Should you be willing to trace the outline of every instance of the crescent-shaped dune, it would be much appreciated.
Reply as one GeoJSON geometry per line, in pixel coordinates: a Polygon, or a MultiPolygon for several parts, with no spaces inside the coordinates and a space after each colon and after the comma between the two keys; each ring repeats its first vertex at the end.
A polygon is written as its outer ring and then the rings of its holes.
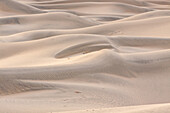
{"type": "Polygon", "coordinates": [[[170,36],[170,2],[167,0],[0,0],[0,113],[170,113],[170,36]]]}

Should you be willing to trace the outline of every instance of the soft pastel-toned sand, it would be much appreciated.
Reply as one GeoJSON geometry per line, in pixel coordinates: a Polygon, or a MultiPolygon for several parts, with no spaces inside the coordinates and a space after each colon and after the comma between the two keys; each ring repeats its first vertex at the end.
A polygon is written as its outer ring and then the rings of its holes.
{"type": "Polygon", "coordinates": [[[0,113],[170,113],[170,0],[0,0],[0,113]]]}

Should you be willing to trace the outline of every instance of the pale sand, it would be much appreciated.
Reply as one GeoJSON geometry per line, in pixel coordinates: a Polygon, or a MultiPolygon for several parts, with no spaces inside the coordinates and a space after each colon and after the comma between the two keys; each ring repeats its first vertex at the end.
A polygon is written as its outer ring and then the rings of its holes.
{"type": "Polygon", "coordinates": [[[0,113],[170,113],[170,23],[170,0],[0,0],[0,113]]]}

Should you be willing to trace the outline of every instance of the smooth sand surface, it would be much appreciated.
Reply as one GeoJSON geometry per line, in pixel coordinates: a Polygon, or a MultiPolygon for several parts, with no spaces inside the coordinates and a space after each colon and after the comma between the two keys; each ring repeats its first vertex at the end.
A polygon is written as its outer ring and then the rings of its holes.
{"type": "Polygon", "coordinates": [[[0,0],[0,113],[170,113],[170,0],[0,0]]]}

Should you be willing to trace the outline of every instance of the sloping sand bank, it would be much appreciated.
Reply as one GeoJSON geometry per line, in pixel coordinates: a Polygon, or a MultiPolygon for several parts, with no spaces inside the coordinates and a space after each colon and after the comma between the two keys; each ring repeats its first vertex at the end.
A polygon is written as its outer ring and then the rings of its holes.
{"type": "Polygon", "coordinates": [[[170,2],[167,0],[0,0],[0,113],[170,113],[170,2]]]}

